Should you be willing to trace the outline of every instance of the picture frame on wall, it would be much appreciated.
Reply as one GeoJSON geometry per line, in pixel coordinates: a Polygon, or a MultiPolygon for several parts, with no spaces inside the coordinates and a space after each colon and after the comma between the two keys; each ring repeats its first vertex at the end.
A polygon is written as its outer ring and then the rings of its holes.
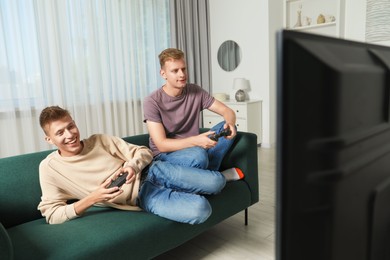
{"type": "Polygon", "coordinates": [[[366,31],[365,36],[367,42],[376,43],[390,46],[390,2],[387,0],[367,0],[366,19],[366,31]]]}

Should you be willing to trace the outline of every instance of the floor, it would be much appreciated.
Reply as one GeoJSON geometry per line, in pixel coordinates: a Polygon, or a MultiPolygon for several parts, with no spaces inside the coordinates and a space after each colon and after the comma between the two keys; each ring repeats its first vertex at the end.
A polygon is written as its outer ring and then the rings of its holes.
{"type": "Polygon", "coordinates": [[[259,148],[258,152],[260,189],[260,201],[249,208],[249,222],[248,226],[244,226],[244,212],[241,212],[219,224],[195,238],[180,246],[154,259],[156,260],[177,259],[184,259],[188,260],[195,259],[218,260],[240,259],[275,260],[275,158],[275,150],[267,148],[259,148]]]}

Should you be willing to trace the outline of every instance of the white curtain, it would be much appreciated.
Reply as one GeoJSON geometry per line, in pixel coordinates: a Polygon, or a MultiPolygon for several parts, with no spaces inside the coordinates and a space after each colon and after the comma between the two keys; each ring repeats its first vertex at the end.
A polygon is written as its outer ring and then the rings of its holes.
{"type": "Polygon", "coordinates": [[[1,0],[0,6],[0,158],[19,154],[54,148],[45,143],[38,119],[41,111],[45,106],[58,105],[70,111],[80,130],[83,139],[94,133],[105,133],[123,137],[145,132],[142,120],[142,102],[145,96],[163,84],[159,74],[158,53],[169,46],[170,40],[169,7],[168,0],[8,0],[1,0]]]}

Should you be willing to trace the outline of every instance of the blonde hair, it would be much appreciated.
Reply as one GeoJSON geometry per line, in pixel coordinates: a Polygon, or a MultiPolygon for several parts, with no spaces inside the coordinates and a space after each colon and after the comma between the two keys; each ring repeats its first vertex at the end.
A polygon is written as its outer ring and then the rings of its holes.
{"type": "Polygon", "coordinates": [[[160,65],[162,69],[166,61],[173,60],[177,60],[184,59],[185,56],[183,51],[180,50],[175,48],[168,48],[161,52],[158,57],[159,57],[160,65]]]}

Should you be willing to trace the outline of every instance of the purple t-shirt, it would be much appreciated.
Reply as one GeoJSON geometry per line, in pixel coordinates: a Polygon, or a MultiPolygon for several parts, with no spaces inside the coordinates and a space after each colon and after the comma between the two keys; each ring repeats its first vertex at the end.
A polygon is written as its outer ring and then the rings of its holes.
{"type": "MultiPolygon", "coordinates": [[[[143,106],[144,108],[144,123],[148,120],[153,122],[162,123],[168,138],[183,138],[200,134],[199,133],[199,126],[200,112],[205,109],[207,109],[214,103],[214,98],[206,91],[199,86],[194,84],[187,84],[182,94],[177,97],[172,97],[165,93],[162,87],[151,93],[149,96],[145,98],[143,106]]],[[[160,153],[151,138],[149,140],[149,144],[154,156],[160,153]]]]}

